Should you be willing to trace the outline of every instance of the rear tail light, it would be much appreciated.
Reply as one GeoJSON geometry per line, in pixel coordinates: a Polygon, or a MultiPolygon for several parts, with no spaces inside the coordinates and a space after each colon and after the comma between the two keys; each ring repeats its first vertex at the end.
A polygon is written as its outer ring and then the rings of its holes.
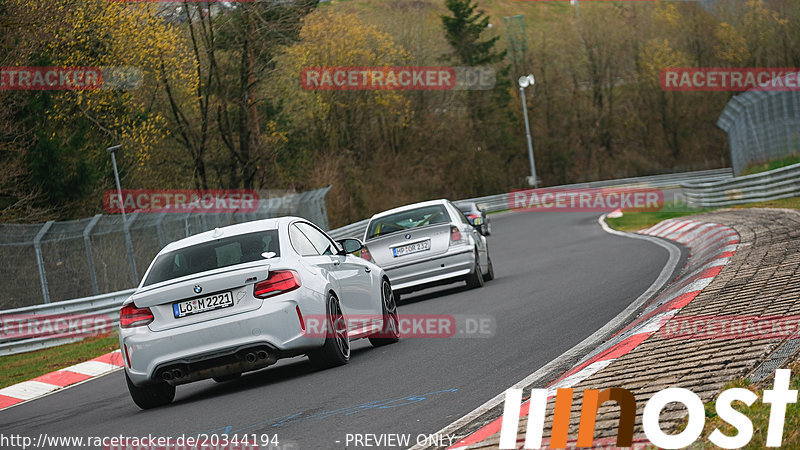
{"type": "Polygon", "coordinates": [[[137,308],[134,303],[130,303],[122,307],[120,314],[120,328],[131,328],[145,326],[153,322],[154,318],[150,308],[137,308]]]}
{"type": "Polygon", "coordinates": [[[458,228],[459,227],[453,226],[451,228],[450,240],[450,244],[452,245],[454,244],[461,243],[463,238],[462,234],[458,228]]]}
{"type": "Polygon", "coordinates": [[[254,285],[254,297],[261,299],[265,299],[271,297],[294,290],[300,287],[300,281],[296,272],[289,270],[278,271],[270,272],[268,279],[254,285]]]}
{"type": "Polygon", "coordinates": [[[361,249],[360,257],[368,261],[373,262],[370,251],[365,247],[361,249]]]}

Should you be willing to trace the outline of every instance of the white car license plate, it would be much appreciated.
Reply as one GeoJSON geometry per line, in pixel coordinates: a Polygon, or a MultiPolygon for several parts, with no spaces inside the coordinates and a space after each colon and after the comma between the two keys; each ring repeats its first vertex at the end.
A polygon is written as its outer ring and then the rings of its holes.
{"type": "Polygon", "coordinates": [[[405,255],[419,252],[426,251],[430,249],[431,242],[432,241],[428,240],[423,241],[410,244],[403,246],[392,248],[394,257],[397,257],[405,255]]]}
{"type": "Polygon", "coordinates": [[[174,317],[179,318],[191,315],[233,306],[232,295],[230,291],[220,293],[200,298],[174,303],[173,308],[174,317]]]}

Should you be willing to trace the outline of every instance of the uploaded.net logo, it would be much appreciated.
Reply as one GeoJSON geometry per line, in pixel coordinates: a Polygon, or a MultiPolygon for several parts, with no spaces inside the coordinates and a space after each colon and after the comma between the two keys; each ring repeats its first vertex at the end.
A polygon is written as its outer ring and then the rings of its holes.
{"type": "Polygon", "coordinates": [[[301,87],[306,90],[353,90],[357,91],[372,90],[485,90],[495,88],[496,76],[494,69],[475,67],[445,67],[399,66],[374,67],[358,66],[319,66],[302,68],[300,75],[301,87]]]}
{"type": "MultiPolygon", "coordinates": [[[[596,448],[595,427],[600,406],[608,402],[615,402],[619,408],[616,447],[632,447],[638,405],[634,393],[624,388],[611,387],[603,390],[585,389],[579,415],[577,442],[569,439],[570,424],[575,422],[572,418],[574,389],[570,388],[544,389],[532,389],[527,409],[529,418],[524,432],[524,449],[552,448],[557,449],[581,447],[596,448]],[[550,440],[543,440],[548,400],[555,397],[550,440]]],[[[689,389],[677,387],[670,387],[656,392],[645,401],[641,421],[642,430],[650,444],[658,448],[675,449],[687,447],[698,441],[704,430],[708,413],[700,397],[689,389]],[[661,427],[661,413],[671,404],[680,404],[687,412],[686,426],[675,434],[670,434],[661,427]]],[[[717,417],[735,430],[725,433],[716,427],[707,438],[714,445],[728,449],[745,447],[754,436],[753,423],[747,415],[733,407],[737,401],[749,406],[759,399],[757,394],[745,388],[732,388],[722,391],[716,398],[714,407],[717,417]]],[[[777,369],[775,373],[773,389],[764,390],[762,402],[770,405],[769,423],[766,432],[766,447],[781,447],[788,404],[798,403],[798,391],[790,388],[790,369],[777,369]]],[[[521,447],[518,436],[523,390],[513,388],[506,391],[499,444],[499,449],[517,449],[521,447]]]]}
{"type": "Polygon", "coordinates": [[[654,188],[543,188],[537,189],[516,190],[511,192],[508,199],[510,209],[517,211],[536,211],[540,212],[553,211],[596,212],[609,212],[617,210],[630,211],[658,211],[662,209],[664,202],[663,190],[654,188]]]}
{"type": "Polygon", "coordinates": [[[256,212],[259,207],[259,197],[256,191],[246,190],[155,190],[139,189],[141,190],[124,190],[120,192],[115,190],[109,190],[105,192],[103,200],[105,210],[110,213],[117,214],[123,211],[128,212],[161,213],[237,213],[256,212]]]}
{"type": "Polygon", "coordinates": [[[751,90],[762,91],[795,91],[800,90],[800,68],[664,68],[660,74],[660,84],[662,89],[666,91],[729,91],[738,92],[751,90]]]}
{"type": "Polygon", "coordinates": [[[136,89],[142,86],[143,76],[141,69],[133,67],[0,67],[0,91],[55,91],[59,90],[68,91],[126,90],[136,89]]]}

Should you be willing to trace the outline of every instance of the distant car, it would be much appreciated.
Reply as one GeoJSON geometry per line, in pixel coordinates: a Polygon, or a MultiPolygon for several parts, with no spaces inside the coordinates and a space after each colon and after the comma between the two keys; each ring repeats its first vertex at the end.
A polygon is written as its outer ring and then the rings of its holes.
{"type": "Polygon", "coordinates": [[[306,355],[320,368],[342,365],[350,360],[350,340],[366,337],[376,346],[397,342],[398,319],[396,304],[389,278],[380,267],[353,254],[364,247],[357,238],[336,242],[310,222],[294,216],[239,224],[202,233],[167,245],[154,259],[138,288],[121,309],[119,334],[128,388],[133,401],[142,409],[166,405],[174,399],[176,385],[211,378],[221,382],[238,377],[241,373],[269,366],[281,358],[306,355]],[[306,333],[313,317],[318,317],[319,333],[306,333]],[[376,317],[373,322],[347,320],[350,315],[376,317]]]}
{"type": "Polygon", "coordinates": [[[465,281],[470,288],[482,287],[485,280],[494,279],[494,272],[485,237],[478,232],[461,212],[449,200],[436,200],[401,207],[374,215],[368,223],[364,238],[365,246],[361,256],[381,266],[387,274],[397,295],[439,285],[465,281]]]}
{"type": "Polygon", "coordinates": [[[485,210],[479,209],[475,202],[468,202],[464,203],[460,203],[456,204],[459,209],[466,217],[473,226],[479,229],[484,236],[489,236],[491,233],[491,223],[485,210]]]}

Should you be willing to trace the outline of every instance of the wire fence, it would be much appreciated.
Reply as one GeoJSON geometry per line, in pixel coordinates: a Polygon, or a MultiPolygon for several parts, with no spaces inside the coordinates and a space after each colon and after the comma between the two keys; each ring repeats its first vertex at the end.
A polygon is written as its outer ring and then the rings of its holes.
{"type": "Polygon", "coordinates": [[[734,175],[739,175],[748,166],[786,157],[800,154],[800,91],[758,91],[752,90],[733,97],[726,106],[716,124],[727,133],[734,175]]]}
{"type": "Polygon", "coordinates": [[[327,231],[328,223],[325,196],[331,187],[274,198],[260,199],[258,209],[251,212],[209,213],[131,213],[124,224],[121,215],[97,215],[91,218],[69,221],[38,224],[0,224],[0,273],[4,273],[5,283],[0,298],[0,310],[61,301],[123,290],[137,285],[154,256],[168,243],[191,235],[218,227],[255,220],[290,215],[307,218],[327,231]]]}
{"type": "MultiPolygon", "coordinates": [[[[118,308],[133,292],[131,258],[141,271],[165,243],[214,227],[266,217],[293,215],[308,218],[328,231],[325,197],[326,189],[265,201],[257,213],[233,215],[132,215],[128,220],[133,252],[128,254],[121,218],[117,216],[98,216],[80,221],[52,224],[0,226],[0,253],[0,264],[8,263],[10,274],[25,274],[7,284],[11,294],[20,286],[19,298],[32,299],[34,306],[8,303],[9,293],[0,300],[0,356],[25,352],[76,341],[87,335],[81,330],[61,333],[70,320],[88,315],[96,321],[89,334],[116,327],[118,323],[118,308]],[[37,290],[36,283],[58,288],[56,298],[50,293],[52,303],[42,304],[41,290],[37,290]],[[41,280],[35,274],[40,261],[45,275],[41,280]],[[115,291],[97,296],[86,293],[101,291],[115,291]],[[58,277],[53,279],[54,267],[59,268],[58,277]],[[54,232],[61,230],[61,240],[54,232]],[[26,333],[14,333],[8,331],[22,330],[26,333]],[[16,238],[6,243],[9,235],[16,238]],[[92,272],[97,280],[92,281],[92,272]]],[[[722,182],[732,179],[731,169],[720,169],[593,182],[557,187],[564,189],[610,187],[653,187],[672,189],[684,183],[722,182]]],[[[480,208],[493,212],[509,209],[509,192],[460,201],[477,203],[480,208]]],[[[368,219],[327,232],[336,239],[350,237],[363,238],[368,219]]]]}

